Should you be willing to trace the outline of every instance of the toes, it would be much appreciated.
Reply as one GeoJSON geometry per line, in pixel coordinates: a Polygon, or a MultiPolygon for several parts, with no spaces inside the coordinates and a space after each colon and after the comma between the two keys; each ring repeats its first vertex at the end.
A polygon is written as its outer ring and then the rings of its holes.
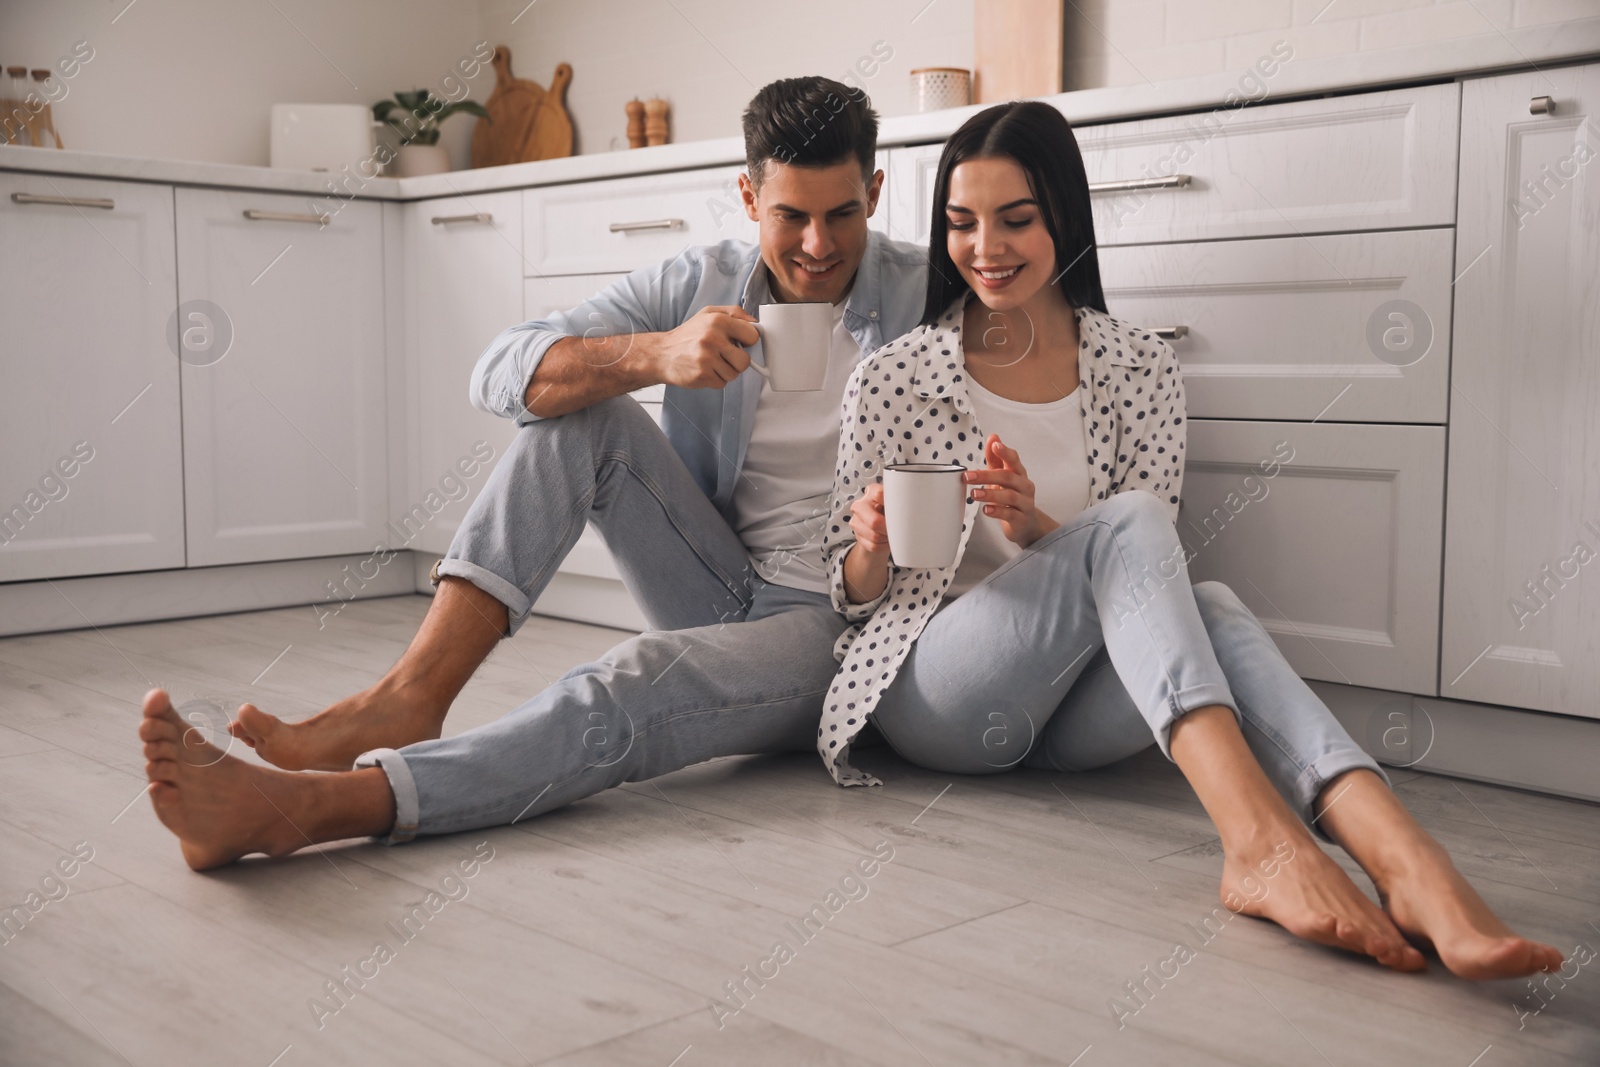
{"type": "Polygon", "coordinates": [[[139,738],[145,742],[164,741],[175,741],[178,736],[178,729],[164,718],[153,718],[147,717],[141,719],[139,730],[139,738]]]}
{"type": "Polygon", "coordinates": [[[151,782],[176,788],[178,765],[176,761],[171,759],[148,759],[145,768],[147,777],[151,782]]]}

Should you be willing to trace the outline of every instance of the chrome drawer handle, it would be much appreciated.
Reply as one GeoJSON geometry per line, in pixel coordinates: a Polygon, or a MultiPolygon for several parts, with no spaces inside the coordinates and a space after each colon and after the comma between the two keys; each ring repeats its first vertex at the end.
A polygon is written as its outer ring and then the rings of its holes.
{"type": "Polygon", "coordinates": [[[451,216],[433,216],[430,221],[434,225],[442,225],[467,222],[483,223],[487,224],[493,222],[493,216],[489,213],[480,212],[470,214],[451,216]]]}
{"type": "Polygon", "coordinates": [[[1171,326],[1148,328],[1150,332],[1161,338],[1170,340],[1181,339],[1187,336],[1190,328],[1186,325],[1171,326]]]}
{"type": "Polygon", "coordinates": [[[114,209],[114,200],[110,198],[90,198],[55,196],[41,196],[23,193],[13,193],[11,197],[12,201],[19,204],[32,204],[66,206],[81,208],[114,209]]]}
{"type": "Polygon", "coordinates": [[[1166,177],[1135,179],[1097,183],[1092,183],[1088,186],[1091,193],[1134,191],[1148,189],[1181,188],[1190,184],[1193,176],[1186,174],[1177,174],[1166,177]]]}
{"type": "Polygon", "coordinates": [[[253,220],[276,221],[314,224],[320,226],[326,226],[331,220],[331,215],[325,214],[295,213],[287,213],[247,209],[242,212],[245,218],[253,220]]]}
{"type": "Polygon", "coordinates": [[[636,231],[661,229],[670,230],[682,228],[684,224],[682,219],[674,218],[610,224],[609,229],[611,233],[623,233],[636,231]]]}
{"type": "Polygon", "coordinates": [[[1530,99],[1530,114],[1555,114],[1556,104],[1551,96],[1540,96],[1530,99]]]}

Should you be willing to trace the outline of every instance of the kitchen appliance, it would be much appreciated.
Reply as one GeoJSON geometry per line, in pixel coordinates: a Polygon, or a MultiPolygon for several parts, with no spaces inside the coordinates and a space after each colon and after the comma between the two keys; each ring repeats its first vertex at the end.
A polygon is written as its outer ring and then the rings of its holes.
{"type": "Polygon", "coordinates": [[[270,166],[281,169],[336,172],[347,166],[354,170],[373,155],[375,147],[373,131],[375,124],[368,106],[357,104],[274,104],[271,110],[270,166]]]}

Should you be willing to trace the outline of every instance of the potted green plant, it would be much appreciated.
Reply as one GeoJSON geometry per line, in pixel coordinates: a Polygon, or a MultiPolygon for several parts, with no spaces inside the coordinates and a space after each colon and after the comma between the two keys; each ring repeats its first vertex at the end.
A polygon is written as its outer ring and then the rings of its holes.
{"type": "Polygon", "coordinates": [[[374,119],[388,124],[400,137],[400,145],[395,162],[395,176],[408,177],[447,172],[450,168],[446,150],[437,144],[440,133],[439,122],[458,112],[464,112],[488,120],[490,115],[482,105],[470,100],[448,102],[432,95],[425,88],[411,91],[397,91],[393,98],[376,102],[371,109],[374,119]]]}

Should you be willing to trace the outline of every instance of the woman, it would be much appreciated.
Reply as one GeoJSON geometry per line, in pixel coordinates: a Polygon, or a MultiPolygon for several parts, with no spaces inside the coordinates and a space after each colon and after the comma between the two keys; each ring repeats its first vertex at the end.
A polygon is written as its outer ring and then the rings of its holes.
{"type": "Polygon", "coordinates": [[[824,535],[835,605],[856,626],[839,641],[843,663],[824,704],[818,748],[839,784],[877,784],[847,762],[850,741],[870,717],[894,749],[914,763],[948,772],[985,774],[1016,763],[1067,772],[1106,764],[1155,742],[1182,770],[1217,826],[1226,855],[1220,895],[1230,909],[1274,920],[1298,936],[1365,954],[1398,971],[1426,967],[1413,942],[1434,947],[1450,971],[1468,978],[1508,977],[1559,967],[1559,950],[1516,936],[1497,919],[1390,791],[1386,777],[1288,666],[1260,625],[1224,585],[1190,586],[1174,525],[1184,460],[1184,399],[1177,360],[1164,341],[1105,314],[1084,165],[1066,120],[1046,104],[1002,104],[974,116],[947,142],[937,171],[924,324],[863,361],[848,387],[830,523],[824,535]],[[970,491],[957,562],[944,569],[908,570],[892,567],[879,478],[883,465],[912,462],[961,463],[970,491]],[[1307,826],[1344,847],[1373,879],[1385,907],[1380,911],[1318,846],[1307,826]],[[1251,875],[1271,871],[1270,894],[1251,875]]]}

